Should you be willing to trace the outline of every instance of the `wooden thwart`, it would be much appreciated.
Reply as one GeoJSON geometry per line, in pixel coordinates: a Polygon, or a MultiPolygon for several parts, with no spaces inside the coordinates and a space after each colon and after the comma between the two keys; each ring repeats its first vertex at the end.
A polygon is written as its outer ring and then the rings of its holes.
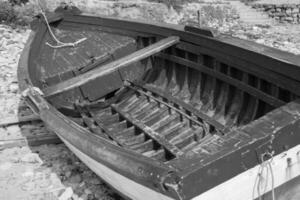
{"type": "Polygon", "coordinates": [[[139,61],[155,54],[179,42],[180,38],[176,36],[170,36],[170,37],[163,39],[158,42],[148,46],[148,47],[144,48],[124,57],[112,62],[102,66],[101,68],[94,69],[76,77],[70,79],[66,81],[59,83],[58,84],[47,88],[43,91],[46,97],[61,93],[74,88],[78,87],[82,85],[98,78],[104,75],[106,75],[118,70],[129,65],[139,61]]]}

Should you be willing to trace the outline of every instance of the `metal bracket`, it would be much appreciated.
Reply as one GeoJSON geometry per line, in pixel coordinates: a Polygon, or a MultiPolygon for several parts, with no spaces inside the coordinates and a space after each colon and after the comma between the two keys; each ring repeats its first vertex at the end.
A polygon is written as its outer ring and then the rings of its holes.
{"type": "Polygon", "coordinates": [[[185,199],[184,198],[184,195],[182,191],[182,185],[181,178],[178,176],[177,176],[175,172],[169,172],[166,176],[162,177],[162,184],[161,184],[163,191],[166,191],[172,193],[176,199],[181,200],[185,199]]]}
{"type": "Polygon", "coordinates": [[[274,135],[271,135],[269,139],[265,142],[255,149],[255,150],[257,157],[259,163],[261,163],[266,160],[271,159],[273,154],[274,154],[274,150],[272,144],[273,146],[273,141],[275,137],[274,135]]]}

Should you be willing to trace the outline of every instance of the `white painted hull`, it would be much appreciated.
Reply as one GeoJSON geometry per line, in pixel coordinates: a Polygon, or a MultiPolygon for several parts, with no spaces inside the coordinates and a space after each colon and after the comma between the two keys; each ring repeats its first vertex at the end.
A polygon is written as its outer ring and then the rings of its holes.
{"type": "MultiPolygon", "coordinates": [[[[195,200],[216,200],[221,198],[223,200],[253,200],[259,198],[259,196],[255,186],[255,182],[257,178],[260,167],[259,165],[244,172],[221,184],[192,199],[195,200]]],[[[272,170],[274,175],[274,189],[284,185],[286,183],[300,176],[300,145],[299,145],[285,152],[274,157],[271,163],[272,170]],[[288,164],[287,159],[290,158],[291,162],[292,163],[288,164]]],[[[261,185],[263,186],[261,190],[266,193],[271,192],[272,188],[272,178],[270,170],[267,177],[267,173],[263,173],[264,180],[261,185]],[[267,183],[264,181],[268,180],[267,183]]],[[[274,194],[278,197],[283,195],[277,192],[274,194]]],[[[296,199],[292,198],[294,200],[299,200],[300,198],[296,199]]],[[[280,198],[276,198],[276,200],[280,200],[280,198]]],[[[300,185],[298,185],[299,190],[300,189],[300,185]]],[[[288,200],[286,199],[282,198],[282,200],[288,200]]]]}
{"type": "Polygon", "coordinates": [[[116,189],[121,193],[133,200],[171,200],[173,199],[169,197],[154,191],[125,177],[96,161],[80,151],[75,147],[62,138],[64,142],[73,153],[93,171],[106,182],[116,189]]]}
{"type": "MultiPolygon", "coordinates": [[[[62,139],[72,152],[100,177],[109,184],[126,196],[134,200],[172,200],[172,198],[159,193],[133,181],[119,174],[102,164],[94,160],[63,139],[62,139]]],[[[216,200],[220,199],[225,200],[251,200],[259,198],[257,191],[253,192],[255,182],[260,166],[259,166],[254,167],[211,189],[192,199],[193,200],[216,200]]],[[[275,156],[271,164],[274,175],[274,189],[285,184],[287,182],[300,177],[300,145],[299,145],[282,154],[275,156]],[[291,158],[291,163],[287,165],[287,158],[291,158]]],[[[263,190],[266,194],[272,190],[271,177],[269,172],[268,178],[268,182],[263,190]]],[[[287,200],[283,198],[277,198],[277,200],[287,200]]],[[[298,186],[299,190],[300,186],[298,186]]]]}

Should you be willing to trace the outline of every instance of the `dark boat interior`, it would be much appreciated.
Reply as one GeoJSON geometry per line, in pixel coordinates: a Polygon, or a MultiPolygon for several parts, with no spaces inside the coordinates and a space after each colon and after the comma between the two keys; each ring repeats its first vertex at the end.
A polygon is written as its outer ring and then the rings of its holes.
{"type": "MultiPolygon", "coordinates": [[[[95,135],[109,141],[130,151],[136,152],[146,157],[170,164],[184,157],[206,157],[218,151],[219,146],[214,146],[220,138],[230,135],[233,131],[242,128],[263,116],[267,113],[298,98],[297,94],[285,83],[299,83],[286,77],[281,74],[246,65],[243,59],[222,54],[222,49],[218,52],[211,49],[205,48],[188,41],[180,41],[179,43],[143,60],[111,73],[77,88],[48,98],[51,103],[65,115],[95,135]]],[[[71,42],[84,38],[88,39],[75,47],[61,48],[53,48],[44,44],[54,42],[47,30],[39,39],[40,47],[35,49],[31,52],[32,62],[29,69],[30,77],[34,85],[44,89],[94,69],[93,63],[98,62],[97,68],[155,43],[163,38],[162,36],[119,30],[114,28],[81,26],[63,21],[62,23],[54,24],[52,28],[57,38],[65,42],[71,42]]]]}

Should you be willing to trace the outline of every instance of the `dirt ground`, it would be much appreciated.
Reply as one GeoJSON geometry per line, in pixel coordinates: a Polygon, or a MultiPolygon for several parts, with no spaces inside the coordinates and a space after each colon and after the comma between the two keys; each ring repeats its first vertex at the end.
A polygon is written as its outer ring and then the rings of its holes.
{"type": "MultiPolygon", "coordinates": [[[[100,199],[104,200],[113,199],[122,199],[113,192],[92,172],[82,163],[62,144],[57,145],[46,145],[35,147],[16,147],[8,149],[0,149],[0,199],[15,200],[19,199],[34,200],[43,199],[50,200],[54,199],[65,200],[70,199],[77,200],[87,200],[100,199]]],[[[18,28],[0,24],[0,120],[10,116],[17,116],[19,111],[21,95],[19,93],[17,75],[16,71],[19,57],[30,32],[28,28],[18,28]]],[[[222,16],[217,20],[212,20],[204,25],[216,29],[219,33],[226,34],[241,38],[250,40],[296,54],[300,54],[300,25],[284,25],[280,24],[266,25],[250,25],[239,21],[237,17],[230,17],[222,16]]],[[[192,21],[197,22],[197,11],[203,5],[191,4],[184,5],[183,11],[179,12],[164,5],[139,1],[129,1],[116,4],[110,2],[102,1],[100,12],[95,6],[91,11],[86,4],[84,9],[89,10],[90,14],[102,14],[115,16],[123,18],[136,18],[146,20],[162,21],[177,24],[179,23],[184,24],[192,21]]],[[[16,125],[5,128],[0,128],[0,146],[2,140],[16,137],[28,134],[41,134],[47,132],[42,123],[36,122],[20,126],[16,125]]],[[[88,1],[93,5],[94,1],[88,1]]]]}

